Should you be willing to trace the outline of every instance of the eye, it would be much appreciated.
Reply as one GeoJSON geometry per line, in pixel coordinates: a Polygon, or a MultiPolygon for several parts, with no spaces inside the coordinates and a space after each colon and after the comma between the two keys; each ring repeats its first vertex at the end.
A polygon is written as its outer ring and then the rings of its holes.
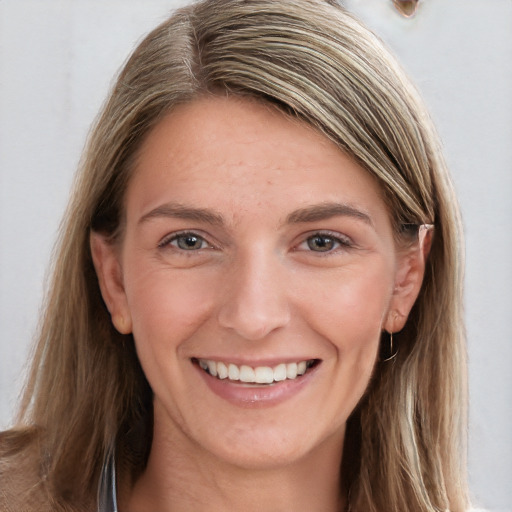
{"type": "Polygon", "coordinates": [[[169,245],[175,248],[185,251],[197,251],[203,249],[212,247],[203,237],[195,233],[191,232],[183,232],[181,233],[177,233],[165,238],[160,244],[160,247],[164,247],[169,245]]]}
{"type": "Polygon", "coordinates": [[[335,238],[327,235],[317,234],[308,238],[306,241],[308,248],[314,251],[323,252],[327,252],[335,248],[337,242],[335,238]]]}
{"type": "Polygon", "coordinates": [[[352,246],[351,240],[340,235],[336,235],[329,233],[320,233],[315,233],[302,242],[297,248],[297,250],[318,252],[319,253],[324,253],[335,252],[341,248],[348,248],[352,246]]]}

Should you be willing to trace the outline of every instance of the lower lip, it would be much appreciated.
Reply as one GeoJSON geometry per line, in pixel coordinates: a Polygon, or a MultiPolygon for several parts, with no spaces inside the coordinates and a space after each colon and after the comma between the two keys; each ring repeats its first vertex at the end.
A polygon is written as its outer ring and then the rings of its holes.
{"type": "Polygon", "coordinates": [[[219,379],[210,375],[203,370],[195,363],[194,366],[210,389],[212,391],[221,398],[241,407],[256,407],[260,406],[264,407],[276,405],[293,397],[306,387],[317,369],[319,365],[309,369],[305,374],[295,379],[286,380],[267,385],[247,384],[227,379],[219,379]]]}

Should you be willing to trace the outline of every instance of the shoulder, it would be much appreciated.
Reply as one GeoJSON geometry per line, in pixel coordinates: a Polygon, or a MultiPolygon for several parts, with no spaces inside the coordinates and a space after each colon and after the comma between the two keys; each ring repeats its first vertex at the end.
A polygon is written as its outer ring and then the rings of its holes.
{"type": "Polygon", "coordinates": [[[48,457],[43,456],[45,451],[42,447],[40,430],[34,427],[26,427],[0,432],[0,512],[88,512],[95,510],[94,499],[86,504],[80,505],[71,502],[60,494],[53,492],[47,476],[48,472],[48,457]]]}
{"type": "Polygon", "coordinates": [[[32,429],[14,429],[10,431],[0,432],[0,512],[30,512],[34,511],[49,512],[55,510],[62,510],[52,504],[41,470],[42,466],[37,433],[32,429]]]}

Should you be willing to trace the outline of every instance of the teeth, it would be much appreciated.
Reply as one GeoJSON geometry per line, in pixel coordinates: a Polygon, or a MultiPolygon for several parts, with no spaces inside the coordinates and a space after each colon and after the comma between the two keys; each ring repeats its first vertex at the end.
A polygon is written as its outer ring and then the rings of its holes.
{"type": "Polygon", "coordinates": [[[298,373],[297,370],[297,363],[290,363],[286,365],[286,374],[288,379],[294,379],[296,378],[298,373]]]}
{"type": "Polygon", "coordinates": [[[287,376],[287,365],[283,363],[284,364],[280,364],[275,367],[273,372],[274,374],[274,380],[277,381],[281,381],[286,380],[287,376]]]}
{"type": "Polygon", "coordinates": [[[223,363],[222,362],[218,362],[217,365],[217,375],[219,379],[226,379],[228,376],[228,370],[227,366],[223,363]]]}
{"type": "Polygon", "coordinates": [[[213,376],[217,376],[217,364],[213,361],[207,361],[207,365],[209,373],[213,376]]]}
{"type": "Polygon", "coordinates": [[[268,367],[257,367],[255,370],[255,377],[256,383],[269,384],[273,382],[274,380],[274,373],[272,368],[268,367]]]}
{"type": "Polygon", "coordinates": [[[239,367],[233,364],[229,364],[228,371],[228,376],[230,380],[234,380],[235,381],[240,379],[240,372],[239,367]]]}
{"type": "Polygon", "coordinates": [[[244,365],[243,364],[240,368],[240,372],[239,377],[240,381],[248,383],[255,382],[255,371],[251,367],[244,365]]]}
{"type": "Polygon", "coordinates": [[[200,367],[211,375],[220,379],[228,379],[232,381],[240,381],[245,383],[266,384],[270,384],[288,379],[292,380],[305,374],[308,368],[313,365],[314,360],[302,361],[295,363],[281,363],[272,368],[264,366],[253,368],[246,365],[238,366],[232,363],[217,362],[212,360],[199,359],[198,363],[200,367]]]}

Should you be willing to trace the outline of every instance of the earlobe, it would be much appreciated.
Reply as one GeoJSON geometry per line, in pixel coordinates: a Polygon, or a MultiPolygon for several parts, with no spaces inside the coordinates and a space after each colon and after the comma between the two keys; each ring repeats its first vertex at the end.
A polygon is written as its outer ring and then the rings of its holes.
{"type": "Polygon", "coordinates": [[[99,233],[91,232],[90,239],[90,245],[91,253],[101,292],[103,299],[111,315],[112,322],[117,330],[122,334],[129,334],[132,330],[131,318],[126,298],[123,281],[123,276],[117,248],[107,237],[99,233]]]}
{"type": "Polygon", "coordinates": [[[112,322],[116,329],[122,334],[131,334],[132,330],[131,320],[129,316],[125,316],[122,314],[112,314],[111,319],[112,317],[112,322]]]}

